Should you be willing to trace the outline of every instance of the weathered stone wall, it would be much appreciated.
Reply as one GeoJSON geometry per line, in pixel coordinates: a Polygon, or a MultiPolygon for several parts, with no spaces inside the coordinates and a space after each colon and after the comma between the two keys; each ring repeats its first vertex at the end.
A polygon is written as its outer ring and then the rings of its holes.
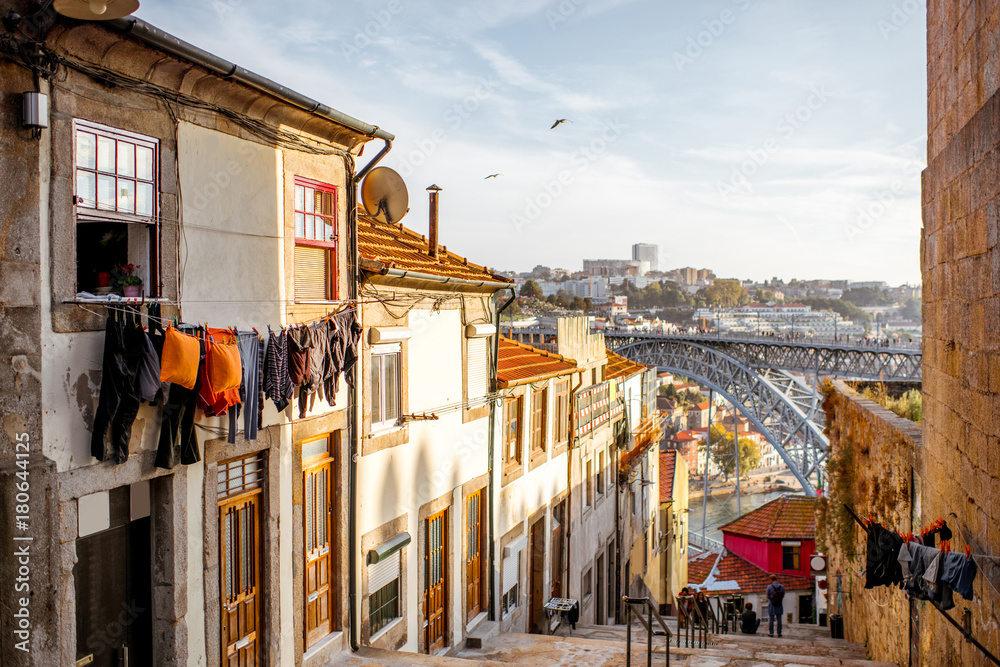
{"type": "Polygon", "coordinates": [[[828,432],[831,447],[828,465],[827,497],[821,501],[818,520],[817,550],[828,553],[829,613],[844,615],[845,635],[850,641],[865,644],[873,659],[909,665],[909,602],[901,590],[882,588],[865,591],[862,573],[865,566],[865,533],[843,507],[845,503],[864,516],[870,516],[884,525],[905,532],[911,529],[913,487],[922,488],[921,483],[911,484],[912,475],[920,476],[921,426],[899,417],[872,401],[865,399],[842,383],[827,386],[824,405],[828,416],[828,432]]]}
{"type": "MultiPolygon", "coordinates": [[[[928,1],[928,91],[929,163],[923,178],[923,443],[924,485],[922,489],[923,519],[945,516],[956,529],[955,548],[971,545],[973,552],[994,558],[1000,550],[1000,383],[1000,151],[1000,123],[1000,6],[983,0],[952,2],[928,1]]],[[[961,618],[961,607],[972,609],[972,633],[994,653],[1000,653],[1000,619],[996,611],[1000,582],[994,560],[980,558],[981,574],[975,585],[976,600],[951,611],[954,618],[961,618]]],[[[921,618],[923,664],[987,664],[977,649],[962,641],[957,631],[928,610],[921,618]]]]}

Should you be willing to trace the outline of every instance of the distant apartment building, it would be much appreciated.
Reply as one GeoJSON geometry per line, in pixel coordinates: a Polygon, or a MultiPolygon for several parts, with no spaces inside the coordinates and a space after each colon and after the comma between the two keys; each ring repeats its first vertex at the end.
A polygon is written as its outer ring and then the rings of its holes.
{"type": "Polygon", "coordinates": [[[614,296],[607,300],[599,303],[595,303],[595,310],[598,316],[614,318],[627,315],[628,311],[628,296],[614,296]]]}
{"type": "Polygon", "coordinates": [[[648,262],[636,260],[620,259],[583,259],[584,273],[588,275],[603,276],[638,276],[645,275],[650,269],[648,262]]]}
{"type": "MultiPolygon", "coordinates": [[[[696,310],[691,318],[697,324],[735,333],[743,332],[749,334],[793,333],[820,336],[849,335],[859,335],[865,330],[862,326],[831,311],[813,311],[811,307],[800,303],[776,304],[751,303],[746,305],[732,308],[704,307],[696,310]]],[[[888,307],[878,307],[884,310],[888,307]]]]}
{"type": "Polygon", "coordinates": [[[573,296],[578,296],[582,298],[605,298],[608,294],[609,279],[599,276],[590,276],[584,279],[559,282],[549,281],[538,281],[537,283],[545,297],[558,294],[562,290],[573,296]]]}
{"type": "Polygon", "coordinates": [[[654,272],[658,271],[658,264],[657,260],[658,254],[658,248],[657,244],[638,243],[632,246],[632,259],[636,261],[645,262],[648,264],[648,272],[654,272]]]}

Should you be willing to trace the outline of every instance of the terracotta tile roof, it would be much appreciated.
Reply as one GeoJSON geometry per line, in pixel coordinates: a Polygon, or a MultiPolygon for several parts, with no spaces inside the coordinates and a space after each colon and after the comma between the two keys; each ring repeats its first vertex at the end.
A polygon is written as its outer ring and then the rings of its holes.
{"type": "Polygon", "coordinates": [[[557,354],[541,350],[502,336],[499,344],[498,379],[500,387],[507,387],[571,373],[577,370],[576,362],[557,354]]]}
{"type": "Polygon", "coordinates": [[[660,452],[659,470],[660,494],[660,502],[669,502],[673,500],[673,486],[675,471],[677,454],[676,450],[668,450],[670,451],[660,452]]]}
{"type": "MultiPolygon", "coordinates": [[[[770,573],[723,548],[722,552],[710,552],[690,557],[688,563],[688,585],[715,594],[725,594],[738,592],[747,593],[764,593],[770,582],[770,573]]],[[[781,574],[777,573],[779,582],[788,590],[812,590],[814,581],[808,577],[781,574]]]]}
{"type": "Polygon", "coordinates": [[[440,247],[438,259],[430,258],[428,241],[425,237],[399,224],[391,224],[379,222],[365,213],[363,208],[359,206],[358,219],[358,238],[359,252],[363,259],[382,263],[391,268],[467,280],[513,283],[511,279],[495,274],[485,267],[471,263],[465,258],[440,247]]]}
{"type": "Polygon", "coordinates": [[[614,379],[620,377],[627,377],[646,370],[646,366],[632,361],[610,350],[607,350],[607,365],[605,371],[605,376],[607,380],[614,379]]]}
{"type": "Polygon", "coordinates": [[[724,525],[719,529],[726,533],[731,533],[753,538],[769,540],[800,539],[815,539],[815,522],[816,498],[810,496],[784,495],[724,525]]]}

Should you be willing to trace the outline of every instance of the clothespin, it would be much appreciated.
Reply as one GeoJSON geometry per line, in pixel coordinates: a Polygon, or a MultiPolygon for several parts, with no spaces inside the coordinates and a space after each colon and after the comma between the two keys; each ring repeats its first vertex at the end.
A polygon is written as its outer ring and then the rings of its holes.
{"type": "Polygon", "coordinates": [[[965,552],[967,560],[971,558],[971,546],[967,544],[965,547],[965,552]]]}
{"type": "Polygon", "coordinates": [[[941,543],[940,549],[943,553],[947,553],[951,550],[950,541],[951,540],[943,540],[941,543]]]}

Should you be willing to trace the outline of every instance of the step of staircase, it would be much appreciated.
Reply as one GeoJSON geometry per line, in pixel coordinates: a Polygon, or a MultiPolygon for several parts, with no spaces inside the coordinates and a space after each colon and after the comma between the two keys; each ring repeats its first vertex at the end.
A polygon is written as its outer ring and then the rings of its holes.
{"type": "MultiPolygon", "coordinates": [[[[364,648],[355,653],[341,654],[333,664],[339,667],[505,667],[510,664],[538,667],[624,667],[626,663],[625,637],[627,626],[596,626],[578,625],[571,635],[561,629],[560,634],[548,636],[513,633],[492,634],[492,629],[482,628],[484,644],[481,648],[463,648],[455,657],[437,656],[364,648]]],[[[780,638],[765,635],[717,634],[709,635],[707,648],[677,648],[675,639],[669,648],[671,665],[683,667],[889,667],[895,663],[867,661],[863,647],[841,640],[831,639],[827,628],[805,625],[787,624],[780,638]]],[[[643,667],[646,663],[646,632],[640,625],[632,627],[632,666],[643,667]]],[[[654,636],[653,664],[658,666],[666,663],[664,637],[654,636]]],[[[676,625],[668,620],[668,628],[676,625]]]]}
{"type": "MultiPolygon", "coordinates": [[[[723,634],[709,636],[707,648],[677,648],[675,636],[670,648],[670,664],[691,667],[783,666],[848,667],[889,667],[894,664],[868,661],[863,646],[829,638],[829,629],[808,625],[788,624],[781,638],[762,635],[723,634]]],[[[484,660],[488,664],[513,664],[543,667],[579,667],[583,665],[602,667],[620,667],[625,665],[625,648],[626,626],[596,626],[578,625],[574,632],[549,636],[502,633],[481,649],[466,649],[458,653],[458,657],[468,660],[484,660]]],[[[632,625],[632,664],[641,667],[646,664],[646,632],[640,625],[632,625]]],[[[665,664],[664,637],[653,636],[654,664],[665,664]]],[[[668,622],[672,632],[677,624],[668,622]]]]}
{"type": "Polygon", "coordinates": [[[466,648],[481,648],[487,643],[499,634],[500,626],[498,622],[494,621],[484,621],[466,636],[466,648]]]}

